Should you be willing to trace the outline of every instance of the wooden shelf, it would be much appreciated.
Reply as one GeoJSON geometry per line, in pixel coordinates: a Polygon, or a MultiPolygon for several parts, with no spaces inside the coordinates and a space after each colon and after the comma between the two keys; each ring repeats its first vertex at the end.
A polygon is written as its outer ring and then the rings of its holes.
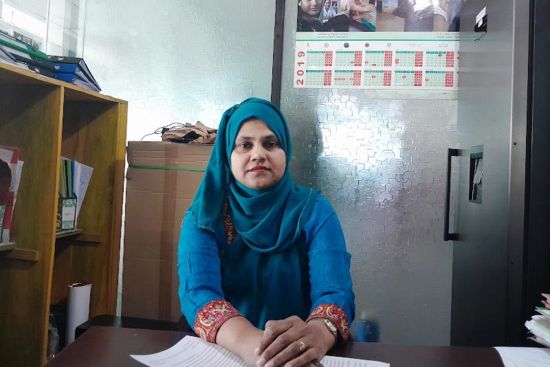
{"type": "Polygon", "coordinates": [[[114,314],[116,310],[123,188],[124,184],[127,108],[127,102],[83,89],[73,85],[0,63],[0,145],[19,147],[24,163],[18,191],[13,232],[16,244],[0,245],[0,313],[2,326],[0,330],[0,366],[41,367],[46,361],[50,304],[66,303],[68,295],[67,285],[85,280],[95,285],[90,300],[90,317],[103,314],[114,314]],[[79,215],[79,229],[56,234],[60,164],[62,156],[92,167],[93,171],[79,215]]]}
{"type": "Polygon", "coordinates": [[[27,70],[16,67],[8,64],[0,63],[0,85],[10,85],[41,86],[55,86],[63,88],[66,101],[99,102],[126,103],[126,101],[122,100],[106,95],[94,92],[76,85],[52,78],[27,70]]]}
{"type": "Polygon", "coordinates": [[[66,230],[58,232],[56,232],[56,237],[57,239],[61,239],[73,237],[81,234],[83,230],[79,229],[75,229],[73,230],[66,230]]]}
{"type": "Polygon", "coordinates": [[[8,243],[4,244],[0,244],[0,259],[18,260],[21,261],[36,262],[39,260],[39,256],[38,251],[19,248],[17,248],[15,243],[8,243]]]}
{"type": "Polygon", "coordinates": [[[9,243],[4,243],[0,244],[0,253],[6,251],[10,251],[14,249],[15,247],[15,243],[13,242],[7,242],[9,243]]]}
{"type": "Polygon", "coordinates": [[[77,229],[58,232],[56,234],[56,239],[60,241],[70,241],[75,243],[79,243],[98,244],[102,242],[102,236],[98,234],[89,234],[83,233],[83,229],[77,229]]]}

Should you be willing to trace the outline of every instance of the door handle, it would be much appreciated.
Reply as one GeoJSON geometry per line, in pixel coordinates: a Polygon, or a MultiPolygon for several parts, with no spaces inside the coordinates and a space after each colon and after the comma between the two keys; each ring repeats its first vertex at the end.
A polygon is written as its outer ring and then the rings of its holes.
{"type": "Polygon", "coordinates": [[[457,233],[449,233],[450,208],[450,202],[451,180],[452,157],[459,157],[461,153],[460,149],[448,148],[447,159],[447,165],[446,188],[445,210],[444,217],[444,232],[443,241],[451,241],[458,240],[459,237],[457,233]]]}

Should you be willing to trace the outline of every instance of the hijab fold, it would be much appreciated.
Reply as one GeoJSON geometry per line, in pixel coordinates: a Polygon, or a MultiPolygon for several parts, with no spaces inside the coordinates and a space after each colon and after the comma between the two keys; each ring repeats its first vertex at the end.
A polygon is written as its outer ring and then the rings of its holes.
{"type": "Polygon", "coordinates": [[[289,131],[284,117],[278,107],[266,100],[255,98],[250,98],[225,111],[220,122],[216,141],[204,176],[190,208],[196,219],[199,227],[213,232],[216,227],[220,225],[223,219],[223,206],[227,200],[234,227],[247,246],[256,251],[265,253],[280,252],[295,244],[299,237],[305,221],[308,217],[318,192],[294,184],[289,173],[289,164],[292,152],[289,131]],[[262,120],[275,135],[286,155],[286,169],[282,178],[272,187],[259,190],[249,188],[236,180],[231,173],[230,160],[236,138],[244,122],[254,118],[262,120]]]}

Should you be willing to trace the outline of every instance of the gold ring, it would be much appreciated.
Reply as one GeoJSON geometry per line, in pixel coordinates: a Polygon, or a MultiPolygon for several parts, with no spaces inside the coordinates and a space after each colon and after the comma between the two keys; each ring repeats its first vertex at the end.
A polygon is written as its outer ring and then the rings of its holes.
{"type": "Polygon", "coordinates": [[[306,347],[305,343],[301,340],[299,341],[300,345],[300,349],[299,350],[300,352],[304,350],[306,347]]]}

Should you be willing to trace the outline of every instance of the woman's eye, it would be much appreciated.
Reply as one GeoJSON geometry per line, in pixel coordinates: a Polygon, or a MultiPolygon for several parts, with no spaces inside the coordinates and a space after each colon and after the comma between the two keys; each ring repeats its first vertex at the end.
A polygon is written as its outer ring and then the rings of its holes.
{"type": "Polygon", "coordinates": [[[251,148],[252,146],[253,145],[249,142],[242,142],[237,145],[236,148],[242,151],[243,150],[247,150],[251,148]]]}
{"type": "Polygon", "coordinates": [[[274,141],[269,141],[264,144],[264,145],[266,149],[273,149],[277,147],[279,147],[279,146],[278,142],[274,141]]]}

